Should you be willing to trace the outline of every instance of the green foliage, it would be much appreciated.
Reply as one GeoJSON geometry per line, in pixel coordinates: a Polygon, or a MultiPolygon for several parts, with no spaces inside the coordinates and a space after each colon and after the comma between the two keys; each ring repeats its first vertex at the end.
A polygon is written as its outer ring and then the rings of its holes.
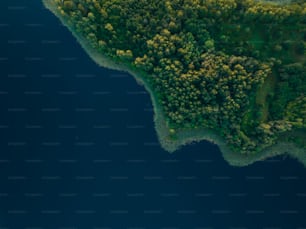
{"type": "Polygon", "coordinates": [[[300,0],[285,4],[278,4],[274,1],[240,0],[159,0],[54,0],[61,15],[67,19],[70,25],[95,48],[103,54],[125,63],[132,67],[145,72],[166,117],[170,138],[175,139],[177,131],[185,129],[204,128],[214,129],[226,139],[231,148],[242,153],[253,153],[276,142],[281,134],[297,129],[305,128],[306,60],[305,54],[306,46],[306,3],[300,0]]]}

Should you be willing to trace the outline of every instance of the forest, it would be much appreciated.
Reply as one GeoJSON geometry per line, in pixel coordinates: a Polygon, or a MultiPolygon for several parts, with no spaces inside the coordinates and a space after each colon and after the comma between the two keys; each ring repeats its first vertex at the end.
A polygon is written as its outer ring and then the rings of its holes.
{"type": "Polygon", "coordinates": [[[299,147],[306,148],[306,1],[298,0],[282,3],[275,1],[235,0],[90,0],[53,0],[59,12],[74,30],[88,41],[92,47],[102,54],[128,66],[132,69],[146,73],[144,77],[151,86],[165,116],[167,127],[173,139],[178,131],[203,128],[216,131],[226,142],[232,151],[244,154],[252,154],[260,151],[285,139],[294,143],[299,147]],[[296,136],[292,135],[296,131],[303,133],[296,136]]]}

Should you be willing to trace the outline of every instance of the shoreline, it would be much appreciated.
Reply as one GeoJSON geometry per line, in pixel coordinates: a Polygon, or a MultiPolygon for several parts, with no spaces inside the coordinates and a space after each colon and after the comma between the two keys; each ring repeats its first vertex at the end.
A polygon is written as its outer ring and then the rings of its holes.
{"type": "Polygon", "coordinates": [[[73,30],[59,13],[56,7],[51,1],[55,0],[42,0],[45,7],[52,12],[73,35],[81,46],[93,61],[100,66],[106,68],[126,72],[133,76],[139,84],[145,87],[146,91],[148,91],[152,102],[154,113],[154,120],[155,128],[160,145],[165,150],[171,153],[185,145],[195,142],[197,142],[205,140],[217,145],[221,152],[223,157],[230,165],[237,166],[244,166],[249,165],[255,162],[264,160],[268,158],[280,155],[288,155],[298,160],[306,167],[306,149],[299,148],[292,143],[286,142],[281,142],[267,148],[255,154],[251,154],[247,155],[233,152],[228,148],[224,140],[213,131],[214,130],[205,129],[185,130],[177,131],[175,140],[170,139],[170,135],[161,106],[158,103],[156,97],[153,92],[153,90],[142,76],[144,73],[134,71],[130,69],[126,65],[114,61],[100,53],[89,45],[89,44],[84,38],[80,36],[73,30]]]}

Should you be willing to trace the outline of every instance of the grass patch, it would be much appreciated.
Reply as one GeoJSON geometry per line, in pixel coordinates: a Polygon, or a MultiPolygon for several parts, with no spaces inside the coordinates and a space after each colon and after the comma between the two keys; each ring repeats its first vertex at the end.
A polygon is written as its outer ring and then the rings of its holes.
{"type": "Polygon", "coordinates": [[[260,113],[258,120],[260,122],[265,122],[268,120],[269,114],[269,98],[268,100],[269,94],[272,98],[277,82],[277,77],[274,71],[272,74],[268,76],[261,87],[257,90],[256,97],[256,103],[260,109],[259,113],[260,113]]]}

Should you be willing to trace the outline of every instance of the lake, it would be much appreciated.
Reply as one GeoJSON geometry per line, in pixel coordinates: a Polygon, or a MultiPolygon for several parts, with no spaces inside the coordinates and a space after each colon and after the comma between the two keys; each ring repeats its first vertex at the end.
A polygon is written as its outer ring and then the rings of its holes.
{"type": "Polygon", "coordinates": [[[0,166],[0,229],[40,228],[83,229],[145,229],[159,229],[257,228],[306,228],[306,169],[299,163],[291,158],[277,157],[242,168],[232,167],[225,162],[217,146],[204,141],[183,148],[172,154],[165,151],[159,146],[154,128],[152,106],[148,93],[128,74],[101,68],[92,61],[68,31],[60,23],[58,19],[43,7],[41,1],[12,0],[0,2],[0,166]]]}

